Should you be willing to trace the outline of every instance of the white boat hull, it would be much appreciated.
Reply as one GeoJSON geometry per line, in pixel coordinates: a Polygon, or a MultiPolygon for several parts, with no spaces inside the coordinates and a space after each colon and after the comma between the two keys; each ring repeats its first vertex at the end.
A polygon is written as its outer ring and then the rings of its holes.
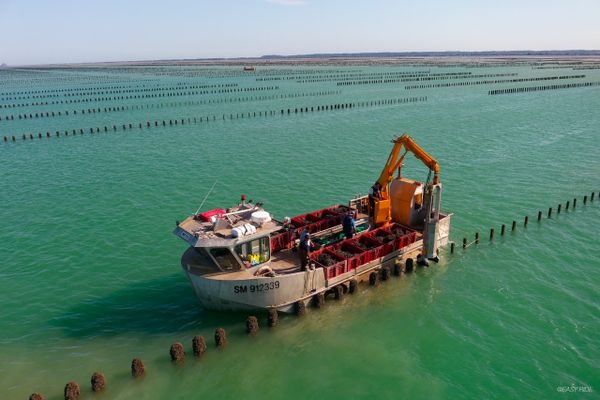
{"type": "Polygon", "coordinates": [[[246,279],[231,280],[227,279],[218,279],[219,275],[197,275],[190,271],[186,271],[188,277],[192,284],[201,305],[205,308],[215,310],[254,310],[275,309],[286,312],[292,312],[295,302],[309,299],[316,293],[327,289],[322,268],[312,270],[282,275],[274,277],[253,277],[246,279]]]}
{"type": "Polygon", "coordinates": [[[296,302],[302,301],[306,304],[317,293],[325,292],[340,284],[345,284],[354,279],[358,281],[368,278],[369,273],[380,269],[384,266],[391,267],[397,262],[415,256],[422,249],[422,241],[420,240],[407,247],[333,278],[326,281],[323,268],[269,277],[254,277],[251,272],[246,270],[248,278],[241,277],[233,279],[226,274],[201,275],[194,273],[193,269],[188,266],[184,266],[187,275],[203,308],[212,310],[235,311],[241,311],[275,309],[284,312],[293,312],[296,302]]]}

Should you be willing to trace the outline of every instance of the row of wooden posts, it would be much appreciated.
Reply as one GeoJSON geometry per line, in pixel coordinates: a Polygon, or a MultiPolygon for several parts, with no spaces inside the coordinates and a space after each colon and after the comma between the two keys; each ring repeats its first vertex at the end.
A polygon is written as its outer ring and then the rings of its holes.
{"type": "MultiPolygon", "coordinates": [[[[427,96],[420,97],[400,98],[365,101],[350,103],[343,103],[304,107],[288,108],[286,113],[286,109],[254,112],[232,113],[228,115],[224,114],[218,117],[214,115],[213,116],[173,119],[143,123],[131,124],[122,124],[119,129],[116,124],[111,128],[104,125],[103,130],[99,127],[89,128],[89,132],[91,134],[110,131],[138,129],[163,126],[174,126],[195,123],[193,124],[221,120],[230,120],[244,118],[263,117],[281,115],[302,114],[315,112],[344,110],[358,108],[380,106],[386,106],[427,101],[427,96]]],[[[49,131],[44,135],[41,133],[22,134],[22,141],[46,138],[66,136],[72,136],[83,135],[88,129],[79,128],[81,129],[64,130],[64,134],[57,130],[53,136],[49,131]]],[[[14,135],[10,136],[3,135],[3,142],[16,142],[18,137],[14,135]]]]}
{"type": "MultiPolygon", "coordinates": [[[[474,240],[469,243],[466,237],[462,239],[462,247],[465,251],[471,245],[480,243],[480,233],[476,231],[474,240]]],[[[571,205],[574,210],[577,206],[577,198],[573,198],[572,203],[569,200],[565,204],[565,211],[570,209],[571,205]]],[[[490,228],[489,241],[493,241],[495,234],[495,228],[490,228]]],[[[500,235],[504,236],[506,232],[506,224],[501,224],[500,235]]],[[[517,227],[517,221],[513,219],[511,226],[511,232],[515,231],[517,227]]],[[[546,213],[547,218],[551,218],[554,210],[551,206],[546,213]]],[[[529,222],[529,216],[525,216],[523,220],[523,226],[526,228],[529,222]]],[[[537,222],[541,221],[544,213],[542,211],[538,211],[537,216],[537,222]]],[[[455,242],[450,242],[450,252],[454,254],[455,248],[455,242]]],[[[557,205],[556,213],[560,214],[562,210],[562,203],[557,205]]],[[[583,195],[583,204],[586,205],[588,201],[588,195],[583,195]]],[[[591,192],[590,201],[593,202],[595,197],[595,192],[591,192]]]]}
{"type": "Polygon", "coordinates": [[[239,88],[239,87],[220,89],[201,90],[189,91],[178,91],[159,93],[132,95],[111,96],[91,98],[83,98],[63,100],[55,100],[36,103],[14,104],[0,104],[0,108],[5,108],[26,107],[34,105],[63,104],[68,104],[89,103],[103,101],[128,100],[133,99],[144,99],[165,98],[187,96],[207,95],[216,94],[237,93],[280,90],[278,86],[263,86],[259,87],[251,87],[239,88]]]}
{"type": "Polygon", "coordinates": [[[337,74],[329,74],[318,76],[314,76],[309,79],[297,79],[295,83],[308,83],[331,82],[356,81],[378,80],[398,78],[410,78],[444,76],[448,76],[461,75],[467,77],[472,74],[469,72],[447,73],[432,73],[429,71],[407,71],[405,72],[375,73],[359,73],[337,74]]]}
{"type": "MultiPolygon", "coordinates": [[[[378,286],[380,281],[388,281],[392,275],[399,277],[414,270],[415,264],[413,258],[409,258],[402,264],[396,263],[393,269],[384,266],[380,271],[371,272],[369,276],[369,286],[378,286]]],[[[170,360],[175,364],[181,364],[185,362],[186,353],[184,345],[180,342],[174,342],[169,349],[170,360]]],[[[192,338],[192,352],[195,358],[199,359],[207,352],[208,346],[204,336],[197,335],[192,338]]],[[[106,390],[107,382],[105,375],[97,371],[92,374],[90,381],[92,392],[102,392],[106,390]]],[[[76,381],[69,381],[64,388],[64,400],[78,400],[81,395],[81,387],[76,381]]],[[[131,364],[131,375],[135,380],[146,376],[146,368],[144,362],[139,358],[133,358],[131,364]]],[[[229,342],[225,329],[220,327],[215,330],[214,337],[214,344],[217,349],[224,350],[229,342]]],[[[250,336],[256,336],[260,329],[259,319],[255,316],[248,316],[245,322],[245,332],[250,336]]],[[[276,309],[270,309],[268,313],[266,323],[269,328],[275,328],[279,323],[279,315],[276,309]]],[[[309,304],[316,308],[324,307],[326,298],[325,293],[321,292],[314,295],[309,304]]],[[[301,317],[306,314],[306,305],[304,301],[297,301],[294,306],[294,314],[301,317]]],[[[346,288],[349,294],[354,294],[358,292],[358,280],[351,280],[346,288]]],[[[340,300],[345,292],[339,284],[331,292],[336,300],[340,300]]],[[[29,400],[44,400],[43,395],[37,392],[30,395],[29,400]]]]}
{"type": "Polygon", "coordinates": [[[596,82],[574,83],[565,84],[561,84],[542,86],[524,87],[516,88],[500,89],[492,90],[488,91],[488,95],[494,95],[509,94],[522,93],[542,91],[551,90],[566,89],[586,87],[590,87],[599,86],[600,82],[596,82]]]}
{"type": "MultiPolygon", "coordinates": [[[[352,79],[360,78],[365,79],[386,77],[407,76],[420,76],[430,74],[430,70],[425,70],[421,71],[397,71],[373,73],[374,72],[345,72],[337,71],[320,74],[313,74],[308,78],[300,78],[299,74],[285,76],[285,80],[295,80],[299,83],[310,83],[326,81],[332,81],[352,79]]],[[[257,76],[256,81],[283,80],[284,77],[278,76],[274,77],[269,77],[263,78],[257,76]]],[[[463,72],[463,74],[470,74],[470,72],[463,72]]]]}
{"type": "Polygon", "coordinates": [[[176,102],[144,104],[140,105],[127,105],[103,107],[97,107],[70,111],[66,110],[62,111],[56,111],[34,112],[12,115],[0,115],[0,121],[9,121],[27,119],[65,116],[81,114],[94,114],[104,112],[108,112],[157,108],[168,106],[176,106],[199,105],[228,103],[254,101],[258,101],[282,99],[288,99],[304,97],[317,97],[341,94],[341,90],[332,90],[328,91],[324,91],[304,93],[297,93],[259,96],[235,97],[176,102]]]}
{"type": "MultiPolygon", "coordinates": [[[[25,91],[22,95],[17,94],[10,97],[6,97],[0,98],[0,101],[51,98],[100,95],[112,94],[135,93],[149,92],[168,91],[175,91],[199,89],[204,89],[228,87],[237,87],[238,83],[230,84],[215,84],[193,85],[155,86],[157,87],[133,86],[109,89],[99,88],[82,88],[75,91],[63,91],[62,93],[45,91],[31,91],[38,94],[29,94],[25,91]]],[[[6,96],[5,92],[3,95],[6,96]]]]}
{"type": "Polygon", "coordinates": [[[586,78],[586,75],[568,75],[564,76],[552,76],[528,78],[501,79],[495,80],[470,81],[456,82],[451,82],[432,84],[411,85],[405,86],[405,90],[418,89],[436,88],[445,87],[465,86],[476,85],[501,84],[504,83],[531,82],[553,80],[576,79],[586,78]]]}
{"type": "Polygon", "coordinates": [[[410,82],[431,81],[458,79],[467,79],[484,78],[497,77],[516,76],[516,73],[499,73],[495,74],[464,75],[433,76],[427,76],[411,78],[384,79],[366,80],[356,80],[337,82],[337,86],[370,84],[381,84],[410,82]]]}

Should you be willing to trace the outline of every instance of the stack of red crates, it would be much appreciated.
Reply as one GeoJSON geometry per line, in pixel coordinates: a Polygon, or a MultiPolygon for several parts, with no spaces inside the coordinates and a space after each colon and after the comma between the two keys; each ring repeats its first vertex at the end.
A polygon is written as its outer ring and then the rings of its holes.
{"type": "Polygon", "coordinates": [[[327,208],[296,216],[291,218],[291,224],[293,228],[289,231],[280,233],[271,237],[271,250],[273,253],[284,249],[292,248],[294,240],[299,238],[303,230],[306,229],[311,233],[319,232],[335,226],[341,224],[344,213],[349,212],[350,208],[343,205],[336,205],[327,208]]]}
{"type": "MultiPolygon", "coordinates": [[[[358,236],[312,252],[310,258],[317,266],[323,268],[325,279],[331,279],[374,260],[385,256],[395,251],[414,243],[417,235],[415,231],[399,224],[393,223],[358,236]],[[327,266],[320,263],[318,259],[321,254],[326,254],[338,261],[334,264],[327,266]],[[355,254],[351,257],[347,257],[339,253],[340,250],[345,252],[355,254]],[[366,249],[356,243],[362,244],[366,249]]],[[[275,236],[271,238],[272,252],[288,247],[295,238],[296,230],[291,230],[275,236]]],[[[327,209],[295,217],[297,223],[305,222],[305,226],[309,227],[324,221],[323,215],[332,215],[333,213],[327,209]]]]}

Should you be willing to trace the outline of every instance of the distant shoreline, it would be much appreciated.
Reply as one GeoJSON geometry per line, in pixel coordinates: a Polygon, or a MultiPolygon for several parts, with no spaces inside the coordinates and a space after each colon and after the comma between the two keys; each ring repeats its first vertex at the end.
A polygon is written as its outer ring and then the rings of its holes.
{"type": "Polygon", "coordinates": [[[258,57],[220,58],[174,59],[130,61],[117,61],[74,63],[2,66],[7,69],[18,68],[71,68],[125,66],[161,66],[184,65],[225,66],[248,65],[264,66],[293,65],[338,65],[409,64],[422,63],[435,65],[462,64],[504,64],[508,62],[525,62],[530,63],[538,61],[542,63],[571,63],[575,62],[588,63],[600,63],[600,50],[550,50],[534,51],[520,50],[518,51],[461,51],[429,52],[384,52],[362,53],[335,53],[284,55],[265,55],[258,57]]]}

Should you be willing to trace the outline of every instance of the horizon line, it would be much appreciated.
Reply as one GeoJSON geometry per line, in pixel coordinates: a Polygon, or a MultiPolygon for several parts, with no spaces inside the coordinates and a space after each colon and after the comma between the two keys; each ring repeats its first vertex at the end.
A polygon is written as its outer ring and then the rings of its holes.
{"type": "Polygon", "coordinates": [[[562,50],[480,50],[476,51],[460,50],[436,51],[393,51],[383,52],[379,51],[369,52],[339,52],[295,54],[286,55],[282,54],[267,54],[259,56],[233,57],[214,57],[180,58],[128,60],[108,61],[89,61],[60,63],[11,65],[4,63],[0,64],[0,69],[7,69],[37,67],[93,65],[100,64],[154,63],[161,62],[228,62],[256,60],[256,61],[308,59],[349,58],[377,58],[446,57],[470,57],[474,56],[485,57],[510,56],[600,56],[600,49],[564,49],[562,50]]]}

